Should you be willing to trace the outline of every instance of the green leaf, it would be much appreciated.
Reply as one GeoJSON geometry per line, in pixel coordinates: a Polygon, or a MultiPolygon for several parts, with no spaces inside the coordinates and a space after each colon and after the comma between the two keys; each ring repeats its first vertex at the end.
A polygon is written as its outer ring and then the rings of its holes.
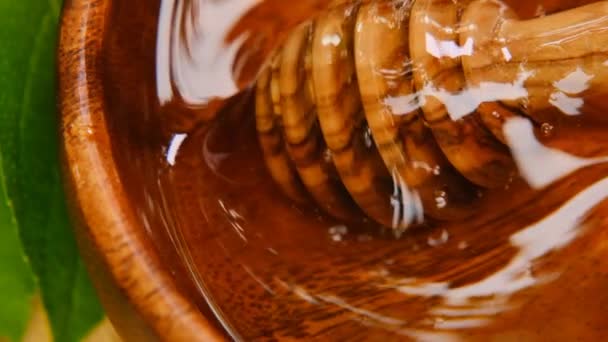
{"type": "Polygon", "coordinates": [[[39,284],[42,296],[56,341],[79,341],[104,317],[78,253],[66,211],[64,194],[60,178],[58,153],[55,81],[55,49],[57,37],[60,0],[0,0],[0,99],[0,151],[5,159],[2,165],[8,180],[8,193],[14,204],[21,240],[39,284]]]}
{"type": "MultiPolygon", "coordinates": [[[[19,239],[16,220],[13,209],[6,190],[6,178],[0,166],[0,292],[3,298],[0,307],[0,337],[7,337],[15,341],[19,341],[23,335],[29,319],[31,303],[35,290],[34,277],[25,259],[19,239]]],[[[0,154],[0,165],[2,165],[2,154],[0,154]]]]}

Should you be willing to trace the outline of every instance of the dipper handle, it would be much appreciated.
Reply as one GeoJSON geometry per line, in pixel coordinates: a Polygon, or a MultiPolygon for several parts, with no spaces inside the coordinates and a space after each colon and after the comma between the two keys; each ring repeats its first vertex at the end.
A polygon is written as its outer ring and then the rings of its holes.
{"type": "MultiPolygon", "coordinates": [[[[529,20],[519,20],[513,11],[499,1],[479,0],[471,3],[466,9],[461,19],[460,45],[472,44],[472,54],[462,56],[462,63],[468,85],[473,88],[493,90],[492,84],[507,85],[506,90],[511,86],[512,93],[502,93],[504,105],[519,109],[536,121],[554,123],[564,116],[583,116],[585,120],[608,122],[606,98],[608,94],[608,1],[601,1],[543,17],[529,20]]],[[[481,96],[488,92],[481,90],[481,96]]]]}

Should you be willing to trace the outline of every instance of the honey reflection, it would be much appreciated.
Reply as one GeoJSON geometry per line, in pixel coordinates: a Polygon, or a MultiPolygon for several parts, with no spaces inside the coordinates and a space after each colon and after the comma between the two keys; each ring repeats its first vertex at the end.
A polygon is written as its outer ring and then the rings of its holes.
{"type": "MultiPolygon", "coordinates": [[[[523,30],[519,18],[511,12],[505,26],[517,38],[538,39],[549,34],[550,43],[527,49],[499,35],[486,50],[474,24],[444,23],[428,14],[421,19],[433,29],[423,30],[420,53],[452,76],[456,83],[445,85],[432,63],[419,63],[405,52],[394,54],[403,58],[386,63],[380,58],[368,63],[369,81],[353,86],[353,96],[359,96],[364,84],[372,90],[364,99],[373,105],[356,111],[361,118],[365,109],[381,113],[364,119],[377,125],[369,129],[362,124],[364,146],[405,146],[412,131],[395,126],[418,116],[420,131],[436,129],[435,136],[428,134],[411,143],[427,147],[441,137],[452,143],[476,128],[483,134],[480,145],[493,145],[513,163],[514,172],[488,191],[480,180],[458,179],[468,186],[479,204],[466,218],[453,221],[427,216],[431,209],[443,209],[454,199],[442,191],[430,191],[432,198],[423,204],[422,195],[396,167],[385,167],[391,182],[384,202],[392,208],[392,227],[382,227],[369,218],[354,223],[333,218],[312,205],[297,205],[280,194],[277,185],[262,164],[263,157],[256,140],[255,113],[243,106],[227,111],[198,130],[174,135],[165,156],[178,189],[196,194],[195,202],[181,199],[178,191],[168,208],[178,217],[189,215],[180,229],[193,278],[229,326],[250,339],[270,334],[279,338],[364,336],[450,341],[476,334],[479,339],[541,325],[548,319],[551,327],[560,328],[560,318],[552,316],[550,309],[581,313],[557,301],[574,302],[560,286],[576,286],[572,279],[586,276],[591,287],[602,288],[607,284],[591,264],[575,264],[573,260],[591,253],[583,247],[605,235],[605,200],[608,196],[608,180],[605,176],[608,160],[604,96],[607,71],[603,44],[587,47],[602,56],[577,61],[567,58],[546,64],[534,62],[542,54],[551,55],[555,46],[569,45],[569,53],[592,35],[604,36],[605,17],[557,30],[523,30]],[[449,131],[450,137],[422,112],[434,113],[439,106],[450,124],[469,120],[483,123],[449,131]],[[510,318],[534,309],[534,300],[550,302],[550,308],[523,322],[510,318]],[[418,86],[411,81],[415,74],[424,74],[418,86]],[[477,59],[478,54],[489,54],[488,59],[477,59]],[[575,43],[563,39],[574,36],[575,43]]],[[[290,5],[279,1],[202,1],[163,2],[182,16],[171,36],[159,37],[157,71],[160,103],[179,97],[189,105],[204,105],[209,99],[228,97],[251,83],[268,54],[295,25],[325,4],[321,1],[290,5]],[[220,19],[230,24],[209,26],[234,5],[240,8],[220,19]],[[291,5],[307,7],[288,20],[291,5]]],[[[567,8],[566,1],[531,1],[535,6],[514,1],[474,1],[465,3],[511,5],[522,18],[541,16],[567,8]]],[[[452,165],[405,154],[387,159],[433,176],[452,170],[452,165]]],[[[323,47],[343,47],[348,38],[338,29],[318,40],[323,47]]],[[[372,34],[357,41],[367,44],[363,60],[387,43],[372,34]]],[[[343,84],[350,86],[357,82],[353,63],[343,84]]],[[[407,48],[407,39],[399,31],[390,38],[407,48]]],[[[478,166],[483,155],[471,153],[468,162],[478,166]]],[[[593,300],[580,289],[574,289],[586,304],[593,300]]],[[[280,146],[283,126],[277,125],[275,142],[280,146]]],[[[379,29],[371,19],[358,29],[379,29]]],[[[468,147],[460,144],[453,155],[459,158],[468,147]]],[[[358,58],[344,48],[342,57],[358,58]]],[[[384,18],[391,24],[390,6],[384,18]]],[[[330,164],[336,154],[324,154],[330,164]]],[[[602,320],[590,312],[594,324],[602,320]]]]}

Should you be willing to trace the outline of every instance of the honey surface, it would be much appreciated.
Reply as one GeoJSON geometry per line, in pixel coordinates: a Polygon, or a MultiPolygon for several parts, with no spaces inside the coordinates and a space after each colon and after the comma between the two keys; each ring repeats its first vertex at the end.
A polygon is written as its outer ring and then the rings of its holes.
{"type": "MultiPolygon", "coordinates": [[[[164,169],[157,179],[163,204],[160,209],[170,236],[200,297],[205,298],[231,335],[248,340],[301,340],[542,341],[599,341],[608,338],[608,260],[606,240],[608,233],[608,138],[606,88],[594,61],[586,60],[574,65],[561,61],[535,65],[533,52],[512,69],[520,76],[531,70],[547,71],[548,76],[530,76],[515,90],[527,92],[515,100],[502,91],[517,87],[517,77],[496,82],[508,72],[487,73],[494,83],[483,79],[478,88],[485,90],[512,115],[496,132],[485,126],[478,128],[511,159],[515,171],[498,187],[463,172],[452,158],[447,159],[476,198],[464,218],[448,219],[435,215],[424,200],[424,219],[401,230],[380,221],[363,208],[351,219],[342,219],[328,213],[312,196],[302,203],[289,199],[265,163],[266,152],[260,144],[259,120],[256,127],[256,77],[301,21],[321,17],[329,4],[325,1],[189,1],[176,1],[176,8],[162,7],[156,56],[156,89],[161,115],[172,124],[163,149],[164,169]],[[553,105],[545,108],[533,101],[544,88],[571,89],[549,95],[553,105]],[[577,113],[568,112],[573,100],[577,113]],[[587,89],[571,90],[582,83],[587,89]]],[[[521,21],[541,17],[598,2],[557,0],[503,1],[521,21]]],[[[454,114],[467,98],[478,96],[470,82],[462,90],[446,89],[457,99],[454,107],[443,97],[448,114],[454,114]]],[[[429,116],[420,115],[422,128],[435,132],[429,116]]],[[[582,39],[574,26],[566,27],[568,40],[582,39]]],[[[412,92],[418,99],[427,95],[412,80],[412,92]]],[[[371,146],[378,147],[379,132],[371,131],[371,146]]],[[[438,133],[428,139],[444,152],[438,133]]],[[[393,184],[389,183],[386,201],[390,208],[393,184]]],[[[424,113],[424,103],[416,102],[415,111],[424,113]]],[[[512,50],[500,53],[515,55],[518,45],[510,45],[512,50]]],[[[400,77],[383,69],[383,78],[400,77]]],[[[462,117],[479,114],[476,106],[462,117]]],[[[353,196],[359,210],[364,206],[353,196]]],[[[368,114],[362,124],[370,126],[368,114]]],[[[608,62],[606,53],[597,56],[608,62]]],[[[455,45],[460,51],[467,45],[455,45]]],[[[389,37],[385,49],[391,48],[389,37]]]]}

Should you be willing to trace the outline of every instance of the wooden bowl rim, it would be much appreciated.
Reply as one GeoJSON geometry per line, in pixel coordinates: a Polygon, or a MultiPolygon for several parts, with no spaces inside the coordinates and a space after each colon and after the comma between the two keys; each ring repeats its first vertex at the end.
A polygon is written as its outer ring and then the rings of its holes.
{"type": "Polygon", "coordinates": [[[121,182],[112,152],[108,128],[106,124],[102,77],[99,68],[107,17],[112,0],[65,0],[62,14],[58,53],[59,101],[64,172],[72,203],[80,222],[79,238],[90,241],[109,270],[112,280],[161,341],[222,341],[224,336],[178,289],[136,216],[134,209],[127,199],[126,190],[121,182]]]}

